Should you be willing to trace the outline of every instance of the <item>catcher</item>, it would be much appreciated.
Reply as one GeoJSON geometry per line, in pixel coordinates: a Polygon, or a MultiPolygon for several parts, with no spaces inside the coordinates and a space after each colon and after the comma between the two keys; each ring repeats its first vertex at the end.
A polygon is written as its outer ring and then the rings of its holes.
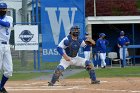
{"type": "Polygon", "coordinates": [[[90,60],[91,47],[94,45],[95,45],[95,41],[90,37],[89,36],[88,31],[87,33],[86,31],[85,36],[83,39],[87,45],[87,46],[83,48],[85,58],[88,60],[90,60]]]}
{"type": "Polygon", "coordinates": [[[80,28],[77,26],[72,26],[70,30],[70,31],[69,35],[64,38],[59,44],[57,48],[57,50],[60,54],[61,56],[62,54],[62,60],[61,58],[60,63],[56,68],[52,77],[51,81],[49,83],[48,81],[48,86],[53,86],[62,74],[62,73],[68,66],[73,65],[77,66],[81,66],[85,67],[85,68],[88,72],[91,80],[91,84],[98,84],[101,82],[98,80],[96,80],[96,76],[95,71],[93,67],[93,66],[89,60],[87,60],[84,58],[78,56],[78,52],[81,45],[81,47],[86,47],[86,42],[85,44],[84,40],[79,38],[80,32],[80,28]]]}

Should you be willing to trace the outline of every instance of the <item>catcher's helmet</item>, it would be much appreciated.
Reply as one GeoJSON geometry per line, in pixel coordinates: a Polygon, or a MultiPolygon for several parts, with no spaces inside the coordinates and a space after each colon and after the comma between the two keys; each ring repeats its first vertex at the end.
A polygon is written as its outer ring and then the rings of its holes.
{"type": "Polygon", "coordinates": [[[120,34],[120,36],[124,36],[125,32],[124,34],[124,31],[121,31],[120,34]]]}
{"type": "Polygon", "coordinates": [[[79,36],[80,32],[79,30],[80,30],[79,26],[72,26],[70,29],[70,34],[72,34],[74,36],[79,36]]]}
{"type": "Polygon", "coordinates": [[[0,9],[7,9],[7,4],[5,3],[0,3],[0,9]]]}
{"type": "Polygon", "coordinates": [[[99,37],[103,37],[106,36],[105,33],[101,33],[100,32],[99,37]]]}

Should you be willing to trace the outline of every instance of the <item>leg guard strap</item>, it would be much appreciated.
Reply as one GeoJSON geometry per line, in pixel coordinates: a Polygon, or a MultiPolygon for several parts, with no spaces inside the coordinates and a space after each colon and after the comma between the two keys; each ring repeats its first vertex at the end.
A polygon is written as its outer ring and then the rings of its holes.
{"type": "Polygon", "coordinates": [[[55,84],[56,80],[57,82],[60,76],[61,76],[63,71],[64,71],[64,67],[60,65],[58,66],[57,67],[52,77],[51,83],[55,84]]]}
{"type": "Polygon", "coordinates": [[[88,71],[92,69],[93,69],[93,65],[92,64],[88,59],[85,63],[85,69],[88,71]]]}
{"type": "Polygon", "coordinates": [[[90,70],[89,71],[89,75],[91,80],[95,81],[96,79],[96,75],[94,70],[92,69],[90,70]]]}

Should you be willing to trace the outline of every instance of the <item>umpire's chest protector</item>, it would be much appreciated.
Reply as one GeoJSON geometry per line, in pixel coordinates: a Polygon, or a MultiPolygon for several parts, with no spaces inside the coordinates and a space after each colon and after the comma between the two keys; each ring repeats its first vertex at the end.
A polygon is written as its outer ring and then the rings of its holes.
{"type": "Polygon", "coordinates": [[[65,50],[67,55],[71,57],[76,57],[80,47],[81,43],[81,39],[73,40],[71,36],[68,36],[69,43],[67,48],[65,50]]]}

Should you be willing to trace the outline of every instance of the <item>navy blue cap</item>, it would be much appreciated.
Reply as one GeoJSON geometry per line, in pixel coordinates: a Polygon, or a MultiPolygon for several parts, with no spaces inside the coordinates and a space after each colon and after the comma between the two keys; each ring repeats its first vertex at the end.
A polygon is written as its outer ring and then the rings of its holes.
{"type": "Polygon", "coordinates": [[[121,31],[120,34],[122,36],[125,34],[124,31],[121,31]]]}
{"type": "Polygon", "coordinates": [[[100,33],[99,36],[100,37],[106,36],[105,33],[100,33]]]}
{"type": "Polygon", "coordinates": [[[85,35],[89,35],[89,33],[87,32],[85,32],[85,35]]]}
{"type": "Polygon", "coordinates": [[[0,3],[0,10],[2,8],[3,10],[3,8],[7,9],[7,4],[5,3],[0,3]]]}

